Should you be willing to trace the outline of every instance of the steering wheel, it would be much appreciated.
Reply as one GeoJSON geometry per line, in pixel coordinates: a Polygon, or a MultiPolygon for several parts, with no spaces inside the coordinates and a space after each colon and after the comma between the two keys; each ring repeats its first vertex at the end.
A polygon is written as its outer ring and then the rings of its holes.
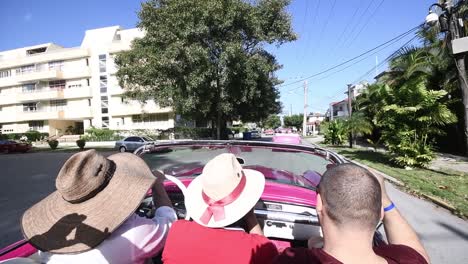
{"type": "MultiPolygon", "coordinates": [[[[183,183],[176,177],[169,175],[165,174],[166,179],[170,181],[176,185],[181,191],[184,197],[185,197],[186,193],[186,189],[187,189],[183,183]]],[[[190,218],[190,217],[187,212],[184,220],[189,220],[190,218]]]]}

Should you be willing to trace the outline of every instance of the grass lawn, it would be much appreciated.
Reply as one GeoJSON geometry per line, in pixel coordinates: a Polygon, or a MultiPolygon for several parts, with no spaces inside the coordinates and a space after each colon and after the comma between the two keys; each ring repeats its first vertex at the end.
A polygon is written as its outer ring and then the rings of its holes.
{"type": "Polygon", "coordinates": [[[453,213],[463,217],[468,217],[468,172],[463,173],[454,171],[441,170],[437,171],[428,169],[413,168],[412,170],[407,170],[393,166],[386,155],[382,153],[364,149],[352,149],[344,147],[335,147],[324,145],[324,147],[331,149],[348,158],[359,162],[382,172],[399,180],[405,184],[405,187],[408,191],[417,195],[424,194],[438,198],[453,206],[457,210],[453,213]]]}

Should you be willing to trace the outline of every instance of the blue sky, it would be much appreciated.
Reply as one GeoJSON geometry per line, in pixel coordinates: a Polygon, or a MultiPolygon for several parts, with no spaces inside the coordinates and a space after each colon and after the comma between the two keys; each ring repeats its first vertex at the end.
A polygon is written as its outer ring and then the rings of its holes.
{"type": "MultiPolygon", "coordinates": [[[[287,84],[316,73],[342,62],[391,39],[423,22],[429,7],[435,0],[292,0],[288,9],[292,15],[294,30],[300,35],[298,40],[279,47],[267,47],[276,55],[283,68],[277,75],[287,84]]],[[[73,1],[51,0],[3,0],[0,10],[1,37],[0,44],[0,51],[43,43],[52,42],[68,47],[79,46],[84,35],[84,30],[114,25],[130,28],[135,26],[138,19],[136,14],[140,7],[140,1],[120,0],[78,0],[73,1]]],[[[376,59],[381,62],[396,49],[411,39],[411,35],[369,57],[341,72],[329,75],[342,68],[309,80],[309,111],[325,112],[330,102],[341,100],[345,97],[346,84],[356,81],[366,73],[371,72],[363,80],[372,81],[375,74],[376,59]]],[[[285,113],[292,107],[293,113],[303,113],[303,89],[299,83],[280,88],[285,113]]],[[[382,65],[376,70],[381,71],[386,67],[382,65]]]]}

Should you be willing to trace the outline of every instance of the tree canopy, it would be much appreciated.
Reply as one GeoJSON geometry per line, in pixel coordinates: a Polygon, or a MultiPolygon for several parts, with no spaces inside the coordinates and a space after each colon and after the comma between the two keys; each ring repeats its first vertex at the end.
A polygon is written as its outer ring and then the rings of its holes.
{"type": "Polygon", "coordinates": [[[270,128],[275,129],[281,126],[281,121],[279,116],[275,115],[270,115],[264,122],[264,127],[266,128],[270,128]]]}
{"type": "Polygon", "coordinates": [[[189,118],[212,120],[218,129],[218,138],[226,120],[241,120],[245,122],[258,121],[280,111],[279,92],[275,85],[282,83],[274,74],[281,67],[275,57],[264,48],[266,44],[278,45],[295,40],[296,36],[291,27],[291,18],[286,10],[289,0],[263,0],[255,1],[233,0],[152,0],[144,3],[138,15],[140,20],[137,26],[145,32],[145,37],[133,41],[131,50],[118,54],[115,61],[118,67],[117,75],[120,85],[126,89],[126,96],[142,101],[153,99],[162,107],[173,107],[177,113],[189,118]]]}
{"type": "Polygon", "coordinates": [[[289,116],[285,116],[284,119],[284,125],[287,127],[294,127],[298,129],[302,128],[303,122],[303,115],[293,115],[289,116]]]}

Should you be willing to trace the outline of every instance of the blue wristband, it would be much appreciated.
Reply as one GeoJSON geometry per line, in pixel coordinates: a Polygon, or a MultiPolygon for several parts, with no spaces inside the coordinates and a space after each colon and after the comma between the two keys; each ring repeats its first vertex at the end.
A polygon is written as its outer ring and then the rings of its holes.
{"type": "Polygon", "coordinates": [[[384,208],[384,212],[387,212],[395,208],[395,204],[392,202],[390,205],[384,208]]]}

